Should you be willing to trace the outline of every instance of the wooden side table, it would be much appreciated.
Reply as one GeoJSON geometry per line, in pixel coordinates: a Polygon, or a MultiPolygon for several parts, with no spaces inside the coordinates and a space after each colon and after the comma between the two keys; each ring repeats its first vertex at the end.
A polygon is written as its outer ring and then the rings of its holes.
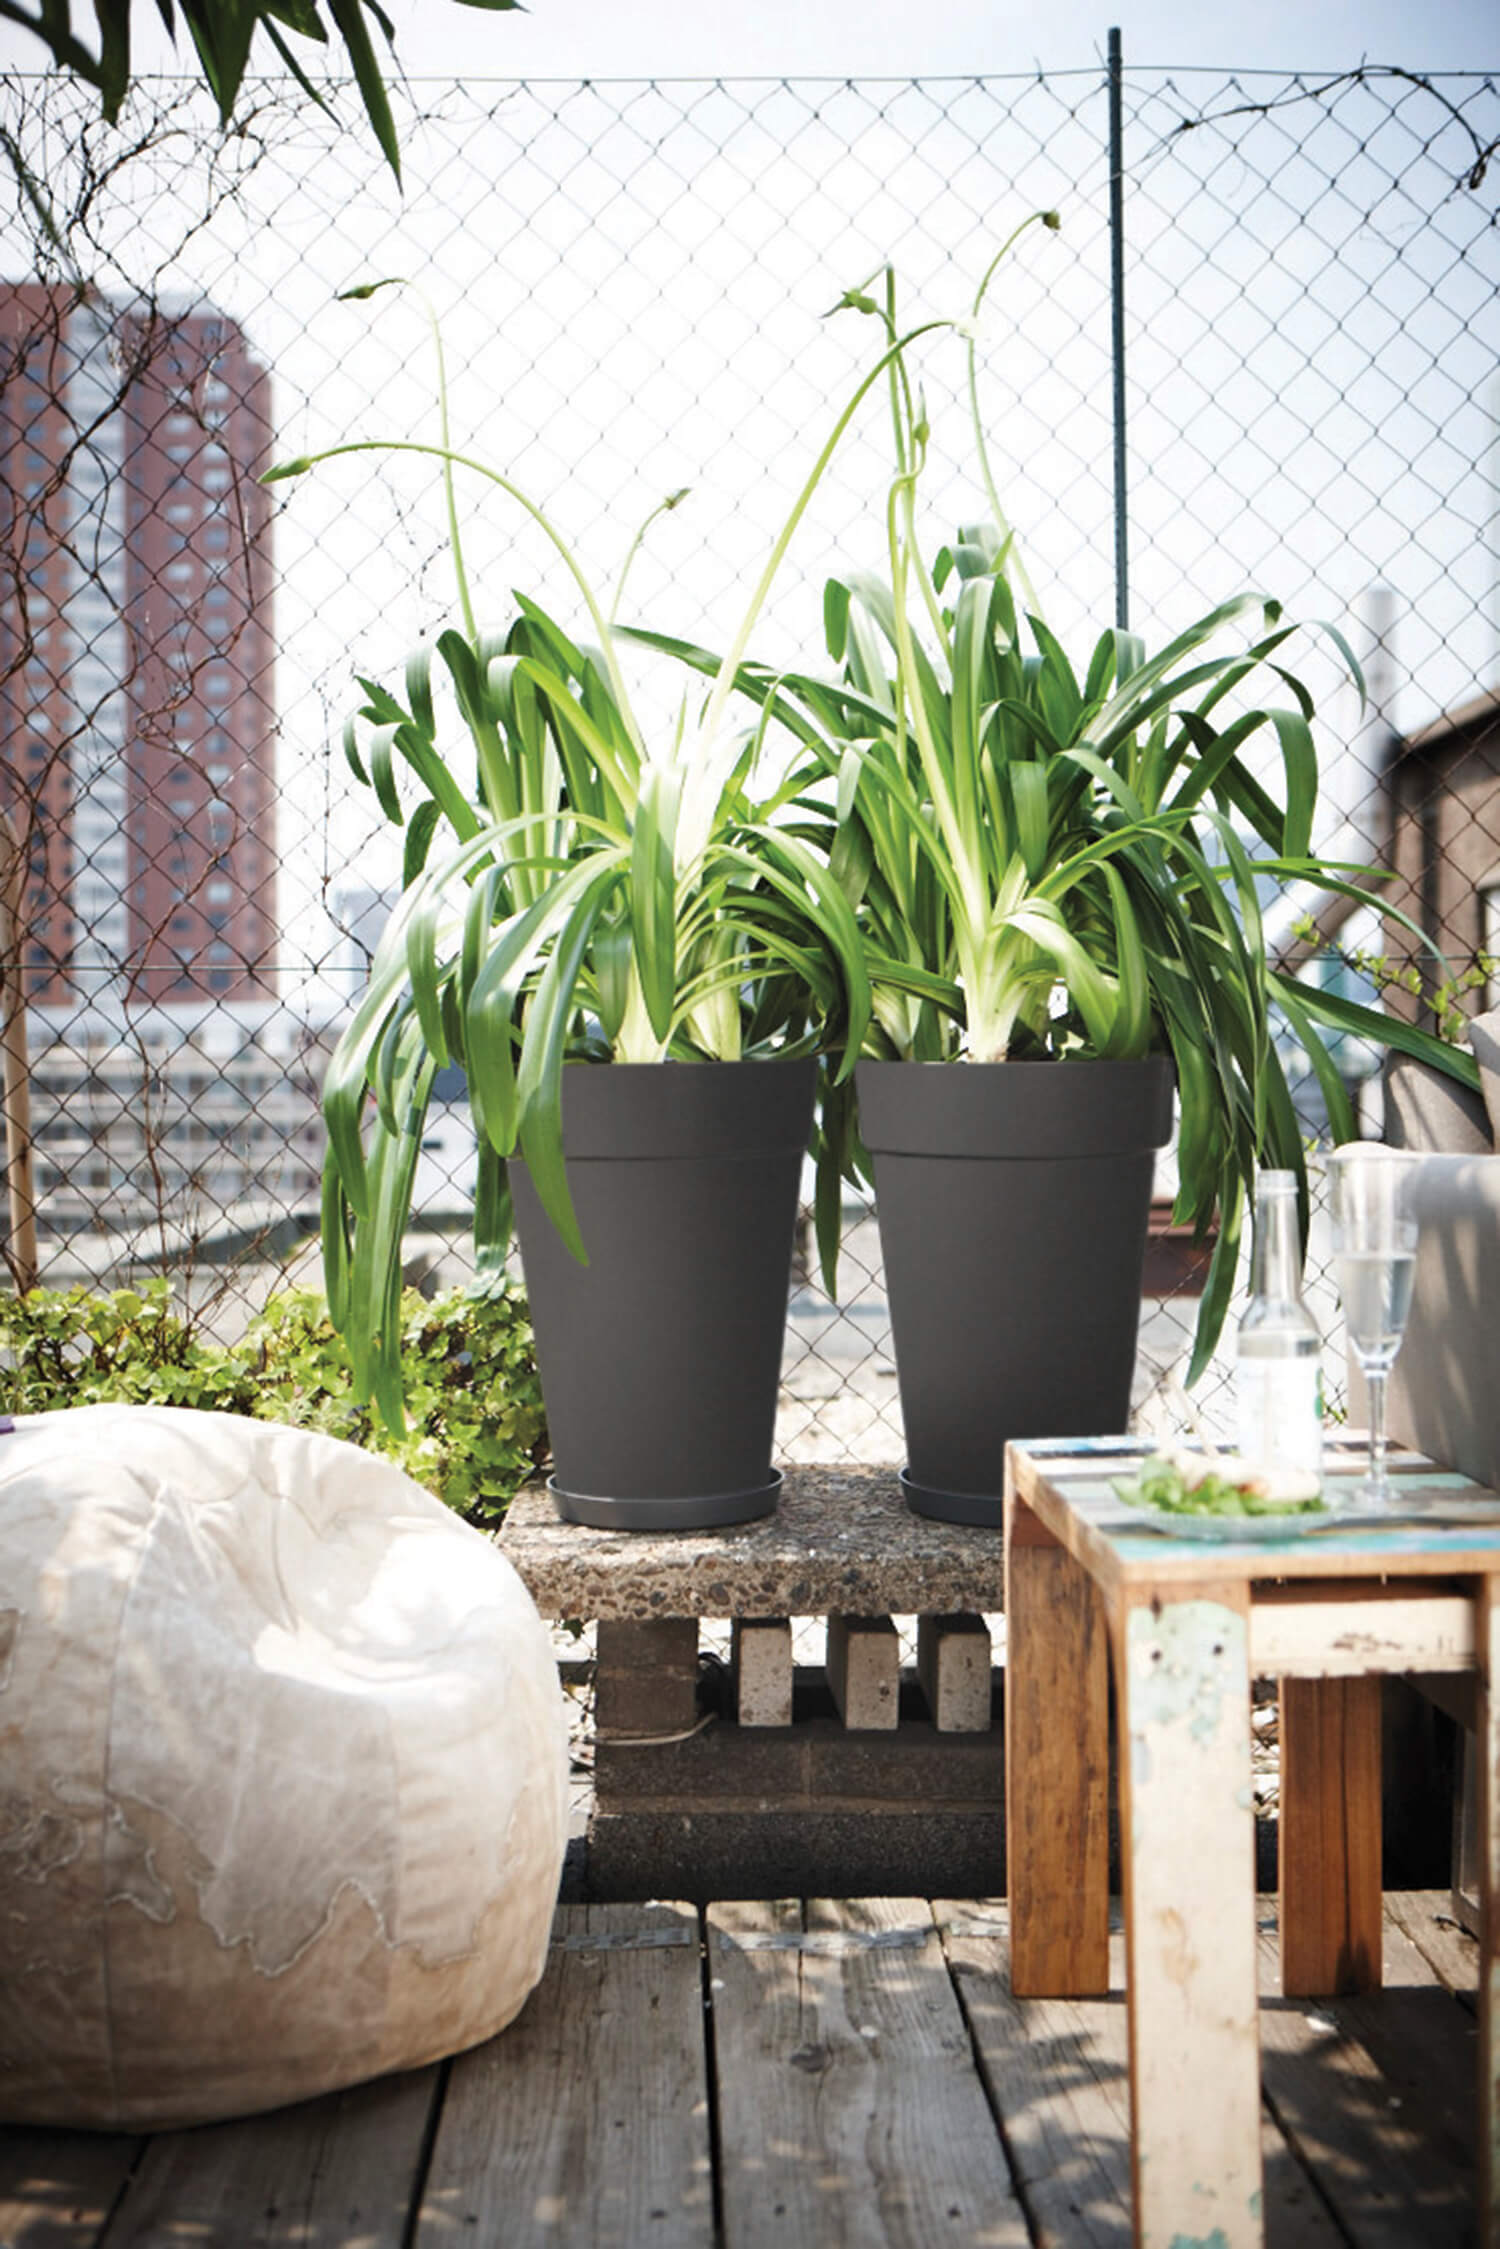
{"type": "Polygon", "coordinates": [[[1109,1655],[1116,1683],[1130,2055],[1135,2240],[1149,2249],[1211,2239],[1218,2249],[1251,2249],[1262,2242],[1259,2069],[1249,1709],[1252,1677],[1282,1681],[1281,1933],[1286,1990],[1304,1995],[1373,1987],[1380,1982],[1379,1680],[1386,1673],[1477,1675],[1483,1952],[1480,2085],[1481,2240],[1500,2245],[1500,2105],[1494,1901],[1500,1892],[1500,1657],[1500,1496],[1410,1457],[1397,1466],[1401,1508],[1423,1519],[1415,1526],[1324,1530],[1271,1543],[1208,1543],[1160,1534],[1117,1498],[1112,1483],[1146,1447],[1111,1439],[1013,1444],[1007,1474],[1006,1792],[1013,1975],[1017,1996],[1080,1995],[1108,1990],[1108,1902],[1105,1834],[1109,1655]]]}

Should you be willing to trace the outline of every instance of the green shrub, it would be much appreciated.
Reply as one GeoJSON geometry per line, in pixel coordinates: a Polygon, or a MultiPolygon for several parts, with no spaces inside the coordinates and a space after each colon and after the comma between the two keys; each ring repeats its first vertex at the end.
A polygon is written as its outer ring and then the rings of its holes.
{"type": "Polygon", "coordinates": [[[140,1286],[98,1295],[81,1286],[58,1292],[37,1288],[24,1297],[0,1296],[0,1357],[6,1406],[12,1412],[29,1413],[103,1402],[182,1405],[254,1413],[256,1386],[247,1367],[237,1355],[200,1341],[172,1309],[169,1281],[155,1278],[140,1286]]]}
{"type": "Polygon", "coordinates": [[[512,1495],[546,1456],[546,1428],[525,1297],[509,1283],[426,1301],[413,1289],[403,1295],[402,1357],[408,1430],[393,1435],[354,1402],[348,1362],[321,1295],[312,1289],[292,1289],[272,1297],[238,1344],[224,1347],[201,1336],[173,1310],[170,1281],[158,1277],[133,1288],[97,1295],[84,1288],[0,1296],[0,1394],[11,1413],[31,1413],[90,1403],[162,1404],[227,1411],[324,1431],[386,1456],[470,1521],[486,1528],[499,1522],[512,1495]]]}
{"type": "Polygon", "coordinates": [[[428,1302],[415,1289],[403,1292],[401,1345],[407,1432],[395,1435],[354,1400],[346,1348],[329,1320],[325,1298],[313,1289],[290,1290],[271,1299],[242,1343],[261,1396],[254,1410],[262,1416],[327,1431],[389,1457],[473,1523],[498,1524],[512,1495],[547,1455],[547,1432],[526,1301],[519,1289],[504,1283],[472,1293],[460,1289],[428,1302]]]}

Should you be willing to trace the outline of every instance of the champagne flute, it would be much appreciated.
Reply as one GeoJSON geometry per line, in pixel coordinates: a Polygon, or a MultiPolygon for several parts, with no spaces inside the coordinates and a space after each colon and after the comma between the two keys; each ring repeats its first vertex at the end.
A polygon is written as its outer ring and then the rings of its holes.
{"type": "Polygon", "coordinates": [[[1375,1144],[1351,1143],[1332,1156],[1334,1247],[1349,1344],[1366,1378],[1369,1397],[1369,1448],[1367,1472],[1357,1497],[1372,1507],[1390,1506],[1394,1495],[1386,1471],[1386,1383],[1403,1337],[1412,1294],[1418,1231],[1410,1191],[1421,1157],[1375,1144]]]}

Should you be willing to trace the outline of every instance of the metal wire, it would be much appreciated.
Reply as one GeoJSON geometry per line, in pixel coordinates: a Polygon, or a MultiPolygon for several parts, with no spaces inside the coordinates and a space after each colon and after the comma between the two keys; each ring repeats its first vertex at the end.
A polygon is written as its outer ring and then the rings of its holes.
{"type": "MultiPolygon", "coordinates": [[[[1326,783],[1323,844],[1401,868],[1393,894],[1444,946],[1460,1011],[1480,1005],[1500,927],[1500,800],[1495,749],[1440,724],[1496,686],[1496,364],[1500,364],[1499,91],[1489,78],[1118,70],[1117,228],[1111,240],[1110,88],[1103,73],[929,81],[703,81],[414,86],[400,97],[407,198],[400,200],[345,97],[326,115],[268,84],[227,138],[187,83],[146,83],[113,133],[65,81],[1,81],[0,435],[11,493],[0,535],[1,795],[27,854],[26,929],[10,974],[26,979],[42,1280],[108,1283],[165,1265],[208,1325],[231,1335],[286,1273],[313,1272],[321,1072],[399,878],[399,850],[343,764],[338,737],[361,674],[398,682],[403,651],[456,614],[441,493],[429,463],[366,454],[265,497],[260,468],[349,438],[432,438],[436,373],[424,314],[408,290],[340,303],[340,291],[397,274],[418,282],[442,321],[456,437],[532,492],[606,583],[657,502],[687,484],[634,563],[624,611],[711,646],[723,640],[814,450],[871,354],[868,324],[828,308],[890,261],[909,315],[963,315],[993,247],[1030,208],[1057,207],[1063,231],[1030,233],[992,296],[981,347],[989,442],[1047,618],[1067,642],[1109,620],[1128,533],[1132,624],[1153,644],[1247,583],[1345,629],[1367,665],[1364,710],[1331,652],[1310,654],[1326,783]],[[1116,512],[1115,395],[1129,440],[1129,520],[1116,512]]],[[[792,1460],[899,1459],[900,1417],[874,1213],[850,1204],[837,1306],[802,1259],[794,1276],[779,1436],[792,1460]]],[[[853,432],[806,521],[758,639],[773,660],[818,661],[818,587],[833,562],[880,562],[888,438],[874,410],[853,432]]],[[[546,544],[467,481],[459,493],[482,623],[503,622],[517,586],[567,613],[571,590],[546,544]]],[[[437,1109],[424,1155],[410,1269],[433,1281],[461,1276],[473,1155],[462,1112],[437,1109]]],[[[957,345],[923,362],[933,442],[924,499],[935,540],[978,512],[957,345]]],[[[1433,1018],[1446,976],[1408,940],[1345,924],[1310,974],[1419,976],[1390,1003],[1433,1018]]],[[[1179,1291],[1146,1302],[1136,1396],[1146,1416],[1173,1413],[1196,1304],[1179,1291]]],[[[1205,1426],[1224,1432],[1224,1362],[1195,1393],[1205,1426]]],[[[1311,1284],[1335,1331],[1317,1237],[1311,1284]]]]}

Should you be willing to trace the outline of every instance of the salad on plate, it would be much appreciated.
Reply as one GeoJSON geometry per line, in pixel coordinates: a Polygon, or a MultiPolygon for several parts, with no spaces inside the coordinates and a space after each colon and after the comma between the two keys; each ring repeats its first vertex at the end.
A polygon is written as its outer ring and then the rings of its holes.
{"type": "Polygon", "coordinates": [[[1116,1479],[1115,1491],[1130,1504],[1161,1516],[1242,1521],[1328,1513],[1320,1479],[1307,1471],[1260,1468],[1231,1453],[1196,1453],[1172,1447],[1146,1459],[1133,1479],[1116,1479]]]}

